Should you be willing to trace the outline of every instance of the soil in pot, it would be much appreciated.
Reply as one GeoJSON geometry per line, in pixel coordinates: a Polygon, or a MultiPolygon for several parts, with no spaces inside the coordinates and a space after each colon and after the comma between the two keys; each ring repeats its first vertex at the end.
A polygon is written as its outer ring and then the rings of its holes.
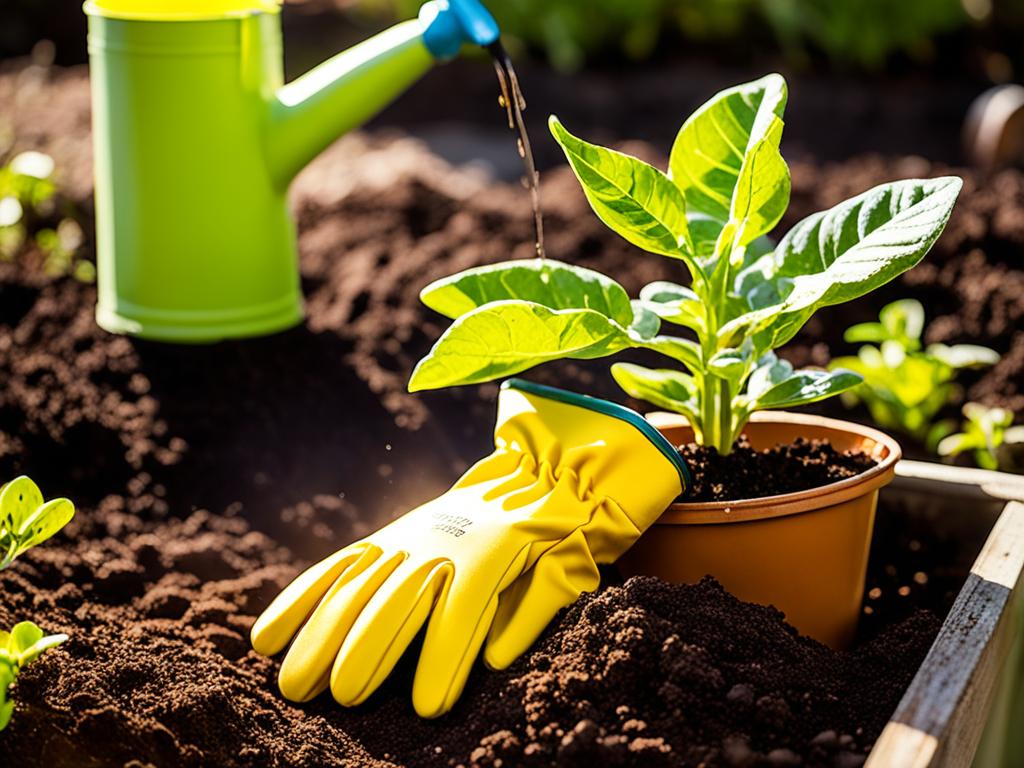
{"type": "Polygon", "coordinates": [[[741,435],[728,455],[722,455],[713,447],[691,443],[680,446],[678,450],[690,469],[692,483],[677,501],[684,502],[708,502],[758,498],[812,489],[858,475],[878,463],[862,451],[837,451],[827,440],[806,440],[802,438],[761,451],[754,448],[745,435],[741,435]]]}

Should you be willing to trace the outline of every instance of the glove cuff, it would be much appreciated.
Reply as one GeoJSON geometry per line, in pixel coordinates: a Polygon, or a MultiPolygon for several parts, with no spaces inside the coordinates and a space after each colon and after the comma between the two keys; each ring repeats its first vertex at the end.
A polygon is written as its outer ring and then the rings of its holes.
{"type": "Polygon", "coordinates": [[[578,407],[620,420],[636,428],[671,464],[678,474],[682,491],[686,490],[692,483],[690,472],[685,462],[675,448],[661,432],[637,412],[625,406],[606,400],[516,378],[511,378],[502,383],[501,390],[517,390],[535,396],[578,407]]]}

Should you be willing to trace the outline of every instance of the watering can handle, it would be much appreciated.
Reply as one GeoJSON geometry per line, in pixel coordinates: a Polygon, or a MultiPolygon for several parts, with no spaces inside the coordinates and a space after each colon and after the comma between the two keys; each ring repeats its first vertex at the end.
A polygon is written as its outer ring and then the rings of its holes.
{"type": "Polygon", "coordinates": [[[479,0],[432,0],[421,7],[419,17],[424,28],[423,39],[427,47],[436,58],[443,60],[455,57],[463,44],[467,43],[487,47],[498,41],[500,33],[498,26],[492,15],[479,0]]]}

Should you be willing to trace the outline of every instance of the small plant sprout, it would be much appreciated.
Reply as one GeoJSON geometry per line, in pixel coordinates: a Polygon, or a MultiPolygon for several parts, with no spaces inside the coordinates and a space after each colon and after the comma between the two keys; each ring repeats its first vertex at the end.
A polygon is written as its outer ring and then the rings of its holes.
{"type": "Polygon", "coordinates": [[[700,442],[727,454],[753,411],[790,407],[826,398],[857,386],[862,378],[852,370],[796,370],[773,352],[795,335],[817,309],[858,298],[919,263],[944,228],[963,182],[953,177],[887,183],[797,223],[776,245],[767,238],[788,208],[791,176],[779,150],[788,88],[782,76],[772,75],[720,92],[685,121],[672,147],[667,173],[632,156],[591,144],[573,135],[553,116],[549,124],[595,213],[609,227],[637,248],[675,260],[689,273],[689,285],[661,281],[646,286],[633,301],[616,281],[593,271],[553,260],[514,261],[465,271],[428,285],[420,295],[425,304],[454,321],[412,373],[410,391],[482,382],[521,372],[538,364],[563,358],[595,359],[630,349],[654,350],[672,361],[675,367],[653,369],[627,363],[612,365],[612,376],[628,394],[686,416],[700,442]],[[661,334],[662,322],[676,326],[685,336],[661,334]]]}
{"type": "Polygon", "coordinates": [[[947,436],[938,445],[938,453],[945,457],[953,457],[970,450],[977,466],[986,469],[1014,468],[1016,464],[1009,455],[1011,447],[1024,446],[1024,425],[1012,426],[1015,417],[1011,410],[999,407],[987,407],[979,403],[969,402],[963,406],[962,412],[965,419],[961,432],[947,436]]]}
{"type": "Polygon", "coordinates": [[[28,476],[21,476],[0,487],[0,569],[6,568],[21,554],[51,537],[68,523],[74,515],[74,505],[67,498],[57,498],[45,503],[39,487],[28,476]]]}
{"type": "Polygon", "coordinates": [[[891,303],[880,310],[879,321],[851,326],[843,335],[847,342],[870,342],[859,348],[857,357],[837,357],[832,362],[832,367],[852,370],[863,377],[863,383],[841,395],[848,407],[863,403],[876,423],[884,428],[900,431],[916,438],[934,450],[940,439],[957,428],[955,422],[935,420],[940,411],[958,396],[959,388],[954,381],[959,370],[990,366],[999,361],[999,353],[986,347],[964,344],[950,346],[935,343],[923,349],[921,339],[925,323],[925,311],[920,302],[908,299],[891,303]]]}
{"type": "Polygon", "coordinates": [[[19,622],[10,632],[0,630],[0,732],[6,727],[13,713],[14,703],[8,696],[8,689],[22,669],[46,651],[68,640],[67,635],[61,634],[45,636],[43,630],[30,621],[19,622]]]}

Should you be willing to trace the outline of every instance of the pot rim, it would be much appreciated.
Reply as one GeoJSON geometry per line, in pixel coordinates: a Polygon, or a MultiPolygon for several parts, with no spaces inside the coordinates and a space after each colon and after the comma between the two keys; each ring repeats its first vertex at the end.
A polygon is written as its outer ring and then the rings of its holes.
{"type": "MultiPolygon", "coordinates": [[[[895,466],[902,455],[899,444],[890,436],[874,428],[852,422],[809,414],[781,411],[763,411],[753,413],[749,421],[757,423],[778,423],[857,434],[875,442],[871,455],[879,462],[875,466],[855,476],[806,490],[757,498],[710,502],[673,502],[655,524],[706,524],[746,522],[809,512],[829,507],[875,491],[890,482],[895,473],[895,466]]],[[[646,414],[648,419],[658,429],[689,427],[689,422],[679,414],[658,411],[646,414]]]]}

